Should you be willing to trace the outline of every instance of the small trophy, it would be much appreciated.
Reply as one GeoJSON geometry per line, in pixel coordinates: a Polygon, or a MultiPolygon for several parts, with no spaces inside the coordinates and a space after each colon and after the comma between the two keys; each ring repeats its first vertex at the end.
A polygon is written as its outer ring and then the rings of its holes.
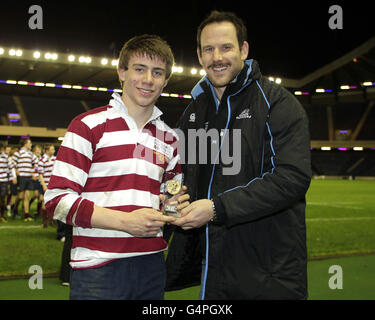
{"type": "Polygon", "coordinates": [[[164,180],[162,186],[162,194],[164,195],[164,199],[162,202],[162,210],[163,214],[174,217],[178,218],[180,215],[177,210],[178,200],[179,196],[184,192],[182,192],[183,178],[183,174],[181,173],[178,174],[173,172],[166,172],[164,175],[164,180]]]}

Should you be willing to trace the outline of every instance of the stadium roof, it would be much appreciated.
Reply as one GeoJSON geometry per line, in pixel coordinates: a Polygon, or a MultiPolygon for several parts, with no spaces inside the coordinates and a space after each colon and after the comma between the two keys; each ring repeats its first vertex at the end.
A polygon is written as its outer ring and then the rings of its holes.
{"type": "MultiPolygon", "coordinates": [[[[106,57],[100,57],[62,53],[58,52],[24,49],[17,47],[0,47],[0,93],[10,94],[86,98],[97,99],[103,98],[103,92],[116,91],[121,91],[119,85],[116,72],[117,60],[106,57]]],[[[358,47],[332,62],[299,79],[282,78],[270,76],[270,78],[288,88],[298,96],[309,96],[304,100],[309,100],[313,96],[326,99],[333,98],[337,101],[354,96],[356,101],[364,101],[375,96],[375,36],[358,47]]],[[[191,67],[175,66],[173,75],[163,95],[178,96],[184,98],[189,98],[190,90],[205,72],[197,66],[191,67]]]]}
{"type": "Polygon", "coordinates": [[[164,0],[163,4],[146,2],[141,5],[108,1],[104,3],[97,1],[84,2],[68,1],[61,3],[53,1],[10,1],[4,0],[0,14],[0,47],[5,51],[2,55],[0,50],[0,80],[21,81],[21,85],[8,85],[0,82],[0,94],[11,94],[102,99],[104,90],[119,88],[115,68],[111,64],[117,57],[123,43],[135,34],[152,33],[160,35],[170,43],[175,54],[177,66],[183,67],[183,72],[174,74],[166,89],[166,93],[188,94],[199,78],[200,67],[196,55],[196,29],[202,19],[213,9],[232,11],[238,14],[247,25],[250,48],[249,58],[258,59],[263,75],[281,79],[283,85],[294,91],[308,92],[315,96],[317,89],[326,89],[338,94],[342,85],[357,86],[363,92],[369,88],[363,88],[363,82],[374,82],[374,29],[372,25],[372,12],[368,3],[360,5],[353,2],[335,1],[343,9],[343,29],[330,30],[327,22],[331,16],[328,12],[331,2],[305,1],[303,7],[285,3],[254,3],[245,8],[242,1],[190,1],[178,3],[164,0]],[[31,5],[39,5],[43,10],[43,30],[30,30],[28,23],[31,16],[28,12],[31,5]],[[60,88],[65,84],[85,87],[80,90],[60,88]],[[91,63],[79,62],[80,57],[91,57],[91,63]],[[56,84],[47,86],[23,85],[33,83],[56,84]],[[190,74],[192,67],[197,69],[197,75],[190,74]],[[34,58],[34,52],[40,52],[40,58],[34,58]],[[75,61],[69,61],[67,57],[75,55],[75,61]],[[101,64],[103,58],[109,60],[105,66],[101,64]],[[17,49],[22,50],[22,56],[17,56],[17,49]],[[15,49],[13,56],[9,56],[10,49],[15,49]],[[88,90],[93,87],[99,90],[88,90]],[[49,53],[49,59],[44,58],[49,53]]]}

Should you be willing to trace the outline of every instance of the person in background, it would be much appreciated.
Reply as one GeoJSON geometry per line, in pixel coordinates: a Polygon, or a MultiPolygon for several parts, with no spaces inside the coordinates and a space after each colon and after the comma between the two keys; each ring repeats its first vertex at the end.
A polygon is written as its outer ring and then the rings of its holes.
{"type": "MultiPolygon", "coordinates": [[[[32,144],[31,140],[28,138],[21,138],[20,143],[21,147],[19,151],[14,154],[13,161],[14,167],[16,171],[19,188],[18,200],[23,202],[24,216],[24,221],[33,221],[34,219],[30,216],[29,205],[30,195],[30,191],[34,190],[34,182],[37,178],[37,157],[31,152],[32,144]]],[[[18,206],[17,202],[15,206],[18,206]]]]}
{"type": "Polygon", "coordinates": [[[5,217],[5,213],[7,201],[8,190],[9,180],[11,180],[15,179],[15,171],[11,169],[8,154],[5,153],[5,149],[6,145],[2,140],[0,143],[0,222],[7,222],[7,219],[5,217]]]}
{"type": "MultiPolygon", "coordinates": [[[[34,186],[33,193],[29,201],[29,208],[31,208],[32,204],[36,199],[37,203],[37,209],[35,214],[34,215],[34,219],[37,219],[39,216],[42,203],[42,198],[43,192],[39,177],[39,173],[36,178],[33,182],[34,186]]],[[[37,164],[37,169],[40,160],[42,156],[42,146],[38,144],[34,145],[32,151],[36,158],[35,160],[37,164]]]]}
{"type": "MultiPolygon", "coordinates": [[[[9,176],[9,185],[7,197],[6,201],[6,205],[7,213],[8,217],[11,217],[11,199],[12,195],[11,191],[12,181],[14,179],[9,176]]],[[[4,153],[7,155],[8,159],[8,166],[11,171],[12,165],[11,150],[12,150],[11,146],[8,145],[4,143],[5,144],[4,153]]],[[[15,177],[15,174],[14,175],[15,177]]]]}
{"type": "Polygon", "coordinates": [[[19,216],[18,211],[19,202],[20,202],[18,197],[19,191],[18,181],[15,169],[14,162],[14,154],[19,151],[19,148],[15,147],[14,147],[10,150],[8,159],[9,163],[9,168],[14,171],[14,176],[13,178],[9,178],[10,190],[8,197],[8,202],[7,202],[10,207],[10,217],[11,215],[13,220],[14,219],[19,216]]]}
{"type": "Polygon", "coordinates": [[[55,148],[53,144],[47,144],[45,147],[45,152],[41,157],[38,163],[38,169],[39,179],[42,189],[40,196],[41,202],[42,202],[41,206],[41,210],[43,227],[46,228],[48,227],[48,222],[54,226],[53,219],[52,215],[48,214],[45,206],[44,199],[44,194],[47,190],[47,188],[52,172],[54,164],[56,159],[55,154],[55,148]]]}

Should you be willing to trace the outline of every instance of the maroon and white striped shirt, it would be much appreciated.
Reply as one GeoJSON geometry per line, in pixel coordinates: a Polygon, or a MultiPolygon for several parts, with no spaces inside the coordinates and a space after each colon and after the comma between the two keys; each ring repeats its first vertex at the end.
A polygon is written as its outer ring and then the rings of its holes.
{"type": "Polygon", "coordinates": [[[15,178],[15,172],[13,168],[12,170],[11,163],[9,160],[9,156],[3,152],[0,155],[0,182],[5,183],[7,183],[15,178]]]}
{"type": "Polygon", "coordinates": [[[37,162],[38,160],[36,156],[30,151],[23,148],[20,149],[20,150],[14,153],[13,158],[13,165],[15,169],[20,177],[32,177],[32,174],[36,174],[37,172],[37,162]]]}
{"type": "Polygon", "coordinates": [[[152,117],[142,130],[138,129],[135,121],[129,114],[119,95],[114,93],[109,105],[92,110],[77,117],[70,124],[58,153],[45,197],[46,208],[54,214],[54,218],[73,225],[73,243],[71,253],[71,264],[73,268],[87,268],[101,265],[115,259],[147,254],[158,252],[166,249],[167,245],[160,231],[156,237],[136,237],[123,231],[95,228],[91,228],[91,219],[94,205],[128,212],[142,208],[160,209],[159,193],[164,172],[169,171],[182,172],[177,151],[177,134],[160,119],[161,111],[154,106],[152,117]]]}
{"type": "Polygon", "coordinates": [[[50,158],[47,154],[43,154],[38,163],[38,173],[41,174],[42,174],[45,184],[48,185],[50,178],[51,177],[54,163],[55,163],[56,158],[53,154],[50,158]]]}

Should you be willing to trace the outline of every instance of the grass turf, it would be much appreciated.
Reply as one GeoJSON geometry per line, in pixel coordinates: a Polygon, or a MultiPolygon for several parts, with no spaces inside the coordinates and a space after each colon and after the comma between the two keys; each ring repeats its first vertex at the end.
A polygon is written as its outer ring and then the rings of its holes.
{"type": "Polygon", "coordinates": [[[44,229],[41,227],[40,220],[36,222],[27,222],[18,220],[0,224],[0,277],[22,275],[27,275],[30,266],[35,265],[41,266],[45,274],[55,273],[59,272],[63,243],[56,239],[56,229],[51,227],[44,229]]]}
{"type": "MultiPolygon", "coordinates": [[[[308,266],[308,282],[309,300],[375,300],[375,277],[373,277],[373,270],[375,270],[375,255],[367,255],[365,256],[344,257],[320,260],[309,261],[308,266]],[[342,269],[343,273],[343,285],[342,289],[330,289],[328,283],[333,274],[329,274],[328,269],[333,265],[339,265],[342,269]]],[[[61,286],[58,278],[43,278],[43,289],[29,289],[29,279],[5,280],[0,280],[0,300],[65,300],[69,299],[69,288],[61,286]]],[[[198,296],[200,287],[196,286],[182,290],[167,292],[165,294],[165,300],[198,300],[198,296]]]]}
{"type": "Polygon", "coordinates": [[[371,253],[375,252],[375,181],[345,180],[313,180],[307,195],[306,221],[308,254],[309,258],[325,257],[357,253],[371,253]]]}
{"type": "MultiPolygon", "coordinates": [[[[326,289],[328,278],[328,269],[325,265],[324,277],[319,276],[314,279],[314,275],[321,274],[314,269],[315,262],[322,266],[324,262],[310,261],[319,258],[327,258],[332,256],[371,253],[375,252],[375,187],[375,181],[343,180],[313,180],[307,195],[306,221],[309,264],[309,285],[311,289],[310,298],[314,299],[350,292],[348,291],[331,291],[318,290],[319,286],[326,289]],[[321,285],[318,285],[319,281],[323,281],[321,285]]],[[[0,224],[0,277],[20,275],[29,276],[28,272],[30,265],[38,265],[42,267],[44,274],[55,274],[59,272],[61,256],[63,244],[56,240],[56,232],[55,228],[41,229],[41,220],[34,222],[25,222],[21,220],[15,220],[0,224]]],[[[176,292],[166,293],[166,299],[198,299],[199,286],[176,292]]],[[[365,286],[367,281],[364,275],[365,266],[363,270],[354,265],[347,270],[353,270],[353,277],[357,276],[357,283],[365,286]]],[[[45,278],[46,289],[54,281],[59,281],[55,278],[45,278]]],[[[66,297],[57,293],[40,299],[53,299],[53,297],[66,297]]],[[[68,288],[61,288],[57,285],[58,291],[63,290],[68,293],[68,288]]],[[[41,292],[33,290],[35,295],[41,295],[41,292]]],[[[20,296],[15,299],[30,299],[20,296]]],[[[0,298],[7,299],[0,292],[0,298]]],[[[337,299],[345,299],[345,294],[337,299]]],[[[0,281],[1,286],[6,282],[0,281]]],[[[20,279],[20,283],[27,281],[20,279]]],[[[374,270],[374,263],[371,268],[374,270]]],[[[375,288],[374,283],[371,288],[375,288]]],[[[352,298],[357,297],[357,293],[352,298]]],[[[26,286],[29,293],[30,289],[26,286]]]]}

